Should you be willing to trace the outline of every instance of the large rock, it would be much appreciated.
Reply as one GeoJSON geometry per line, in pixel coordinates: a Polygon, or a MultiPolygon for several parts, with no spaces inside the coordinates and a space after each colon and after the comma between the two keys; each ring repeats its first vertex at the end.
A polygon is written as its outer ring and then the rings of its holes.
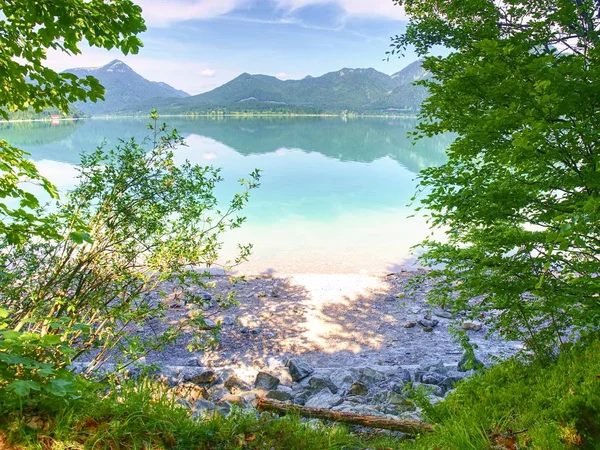
{"type": "Polygon", "coordinates": [[[181,398],[192,404],[201,399],[208,399],[209,395],[206,389],[202,387],[192,383],[182,383],[170,389],[170,394],[177,398],[181,398]]]}
{"type": "Polygon", "coordinates": [[[368,385],[374,385],[383,382],[387,380],[387,376],[383,373],[369,367],[365,367],[365,368],[361,370],[359,380],[360,381],[368,385]]]}
{"type": "Polygon", "coordinates": [[[255,383],[255,387],[259,389],[264,389],[269,391],[277,389],[281,381],[276,377],[268,373],[264,372],[259,372],[256,377],[255,383]]]}
{"type": "Polygon", "coordinates": [[[478,321],[464,321],[463,324],[463,329],[469,331],[478,331],[482,329],[482,323],[478,321]]]}
{"type": "Polygon", "coordinates": [[[368,395],[369,391],[368,386],[363,383],[357,381],[357,382],[352,383],[352,384],[348,390],[348,395],[360,396],[364,396],[368,395]]]}
{"type": "Polygon", "coordinates": [[[330,390],[334,394],[338,392],[338,388],[332,381],[329,376],[314,376],[309,379],[308,384],[308,390],[314,392],[318,392],[326,388],[330,390]]]}
{"type": "Polygon", "coordinates": [[[186,382],[191,382],[197,384],[210,384],[214,383],[219,379],[215,371],[211,369],[199,367],[185,367],[180,376],[181,381],[186,382]]]}
{"type": "Polygon", "coordinates": [[[427,329],[433,329],[434,327],[438,325],[439,321],[435,319],[432,320],[423,318],[424,319],[419,319],[418,323],[424,328],[427,329]]]}
{"type": "Polygon", "coordinates": [[[266,396],[267,398],[276,400],[284,402],[289,402],[293,401],[294,397],[292,393],[288,391],[280,390],[273,390],[268,392],[266,396]]]}
{"type": "Polygon", "coordinates": [[[355,380],[353,373],[349,370],[345,369],[338,369],[330,374],[330,378],[332,382],[336,385],[339,390],[347,390],[350,386],[355,380]]]}
{"type": "Polygon", "coordinates": [[[413,401],[407,398],[402,394],[398,393],[394,391],[382,391],[374,397],[373,402],[376,404],[384,406],[387,405],[393,405],[393,408],[389,409],[384,408],[385,411],[394,410],[392,411],[396,413],[416,410],[416,406],[413,401]]]}
{"type": "Polygon", "coordinates": [[[451,319],[452,317],[452,313],[443,309],[439,308],[437,308],[433,311],[433,315],[434,315],[441,318],[451,319]]]}
{"type": "Polygon", "coordinates": [[[306,401],[305,406],[309,407],[318,408],[327,408],[329,409],[342,403],[342,399],[340,395],[334,394],[328,389],[324,389],[312,396],[306,401]]]}
{"type": "Polygon", "coordinates": [[[422,373],[421,379],[420,381],[425,384],[437,385],[438,386],[443,385],[446,378],[445,376],[435,372],[427,372],[423,374],[422,373]]]}
{"type": "Polygon", "coordinates": [[[193,409],[198,412],[202,412],[213,411],[217,409],[216,405],[214,403],[207,400],[199,399],[201,400],[196,401],[193,406],[193,409]]]}
{"type": "Polygon", "coordinates": [[[241,392],[248,391],[251,389],[250,385],[242,380],[234,374],[228,377],[224,383],[225,389],[226,387],[231,394],[237,394],[241,392]]]}
{"type": "Polygon", "coordinates": [[[286,366],[288,368],[290,375],[294,381],[299,381],[307,377],[313,373],[314,369],[304,361],[294,358],[292,358],[287,361],[286,366]]]}
{"type": "Polygon", "coordinates": [[[394,378],[400,381],[400,382],[407,383],[411,381],[411,374],[409,370],[401,368],[398,372],[394,374],[394,378]]]}

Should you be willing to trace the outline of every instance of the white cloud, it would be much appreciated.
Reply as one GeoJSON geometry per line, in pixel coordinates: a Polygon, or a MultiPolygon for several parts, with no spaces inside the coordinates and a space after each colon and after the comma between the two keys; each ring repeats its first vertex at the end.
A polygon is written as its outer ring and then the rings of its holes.
{"type": "Polygon", "coordinates": [[[201,76],[206,77],[214,77],[216,74],[216,70],[210,69],[205,69],[200,72],[200,74],[201,76]]]}
{"type": "Polygon", "coordinates": [[[276,0],[280,7],[286,8],[294,10],[307,6],[312,5],[332,3],[337,4],[349,16],[376,17],[382,17],[399,20],[407,18],[402,8],[396,5],[390,0],[276,0]]]}
{"type": "MultiPolygon", "coordinates": [[[[252,4],[253,0],[135,0],[143,9],[143,16],[149,26],[167,26],[173,23],[196,19],[208,19],[218,17],[252,4]]],[[[337,4],[347,16],[382,17],[399,20],[406,18],[402,8],[396,5],[390,0],[274,0],[276,7],[293,11],[306,6],[313,5],[337,4]]]]}
{"type": "Polygon", "coordinates": [[[137,0],[136,3],[141,6],[143,10],[142,14],[149,26],[167,26],[172,23],[180,22],[193,19],[207,19],[216,17],[226,14],[243,5],[249,2],[247,0],[137,0]]]}
{"type": "Polygon", "coordinates": [[[280,72],[276,74],[276,77],[282,80],[285,80],[289,78],[289,75],[287,73],[283,72],[280,72]]]}

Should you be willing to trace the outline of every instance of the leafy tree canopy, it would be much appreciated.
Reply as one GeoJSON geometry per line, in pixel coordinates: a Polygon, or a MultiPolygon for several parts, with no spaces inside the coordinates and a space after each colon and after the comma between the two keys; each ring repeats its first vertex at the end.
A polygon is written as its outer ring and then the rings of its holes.
{"type": "Polygon", "coordinates": [[[483,320],[505,336],[525,339],[530,349],[542,354],[576,333],[596,329],[600,323],[600,149],[600,62],[600,2],[593,0],[454,0],[396,0],[405,9],[410,19],[405,34],[393,38],[391,53],[401,53],[410,45],[425,58],[424,66],[435,78],[423,82],[432,94],[424,104],[418,136],[455,132],[458,137],[449,149],[447,164],[421,172],[421,185],[429,191],[422,202],[429,210],[431,225],[447,229],[447,242],[426,241],[423,261],[435,268],[431,275],[438,281],[431,300],[483,320]],[[447,57],[431,56],[437,45],[450,49],[447,57]]]}
{"type": "Polygon", "coordinates": [[[0,84],[0,115],[7,120],[9,111],[27,110],[30,106],[36,113],[47,107],[57,107],[67,113],[69,102],[103,99],[104,90],[97,80],[90,76],[81,79],[70,73],[58,73],[44,65],[48,50],[57,50],[73,55],[81,53],[79,46],[85,40],[89,46],[107,49],[118,48],[125,54],[138,52],[142,44],[137,35],[146,29],[141,13],[141,8],[130,0],[0,0],[0,73],[2,80],[0,84]]]}
{"type": "MultiPolygon", "coordinates": [[[[79,78],[70,73],[58,73],[44,66],[48,50],[57,50],[73,55],[81,53],[79,46],[82,41],[87,41],[88,45],[108,49],[117,48],[126,53],[137,53],[142,44],[136,35],[145,30],[140,7],[129,0],[0,0],[0,118],[8,119],[9,112],[33,110],[38,113],[45,108],[57,108],[66,113],[71,102],[88,99],[95,100],[103,98],[104,90],[94,77],[79,78]]],[[[28,154],[0,139],[0,237],[6,237],[10,243],[19,244],[33,236],[54,237],[56,233],[48,219],[40,218],[35,210],[40,206],[38,199],[23,189],[23,183],[28,182],[41,185],[52,198],[57,198],[57,192],[50,182],[42,177],[32,163],[26,160],[28,154]]]]}

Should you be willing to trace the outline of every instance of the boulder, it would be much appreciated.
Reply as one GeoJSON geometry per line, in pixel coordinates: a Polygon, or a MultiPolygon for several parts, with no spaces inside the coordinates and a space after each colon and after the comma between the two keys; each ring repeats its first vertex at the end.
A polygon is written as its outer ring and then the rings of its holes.
{"type": "Polygon", "coordinates": [[[424,328],[426,329],[430,328],[432,329],[436,326],[438,325],[439,321],[435,319],[430,319],[422,318],[424,319],[419,319],[418,323],[424,328]]]}
{"type": "Polygon", "coordinates": [[[353,383],[352,384],[348,390],[347,394],[349,395],[358,396],[364,396],[368,395],[369,391],[368,386],[358,381],[353,383]]]}
{"type": "Polygon", "coordinates": [[[215,371],[211,369],[202,369],[201,371],[192,376],[191,381],[196,384],[210,384],[214,383],[219,379],[215,371]]]}
{"type": "Polygon", "coordinates": [[[304,361],[294,358],[292,358],[287,361],[286,366],[288,368],[290,375],[294,381],[299,381],[307,377],[313,373],[314,369],[304,361]]]}
{"type": "Polygon", "coordinates": [[[387,409],[384,408],[385,411],[391,410],[395,413],[410,411],[415,411],[416,407],[415,403],[404,395],[393,391],[383,391],[378,394],[373,399],[374,403],[378,404],[382,406],[389,405],[393,405],[393,408],[387,409]]]}
{"type": "Polygon", "coordinates": [[[386,380],[387,378],[386,374],[383,373],[369,367],[365,367],[365,368],[361,370],[359,380],[360,381],[368,385],[374,385],[382,382],[386,380]]]}
{"type": "Polygon", "coordinates": [[[264,372],[259,372],[256,377],[255,383],[255,387],[259,389],[272,390],[276,390],[280,383],[280,380],[276,377],[268,373],[264,372]]]}
{"type": "Polygon", "coordinates": [[[401,368],[398,372],[394,374],[394,379],[396,379],[400,381],[400,382],[407,383],[411,381],[411,374],[409,370],[401,368]]]}
{"type": "Polygon", "coordinates": [[[329,409],[342,403],[342,399],[340,395],[334,394],[328,389],[325,388],[316,394],[312,396],[306,401],[305,406],[309,407],[318,408],[329,408],[329,409]]]}
{"type": "Polygon", "coordinates": [[[194,403],[193,408],[195,411],[200,412],[212,411],[216,410],[216,406],[214,403],[207,400],[200,399],[194,403]]]}
{"type": "Polygon", "coordinates": [[[291,392],[280,390],[272,390],[267,393],[266,398],[272,399],[284,402],[290,402],[294,400],[294,397],[291,392]]]}
{"type": "Polygon", "coordinates": [[[341,390],[345,390],[349,388],[351,384],[355,381],[355,377],[351,371],[346,369],[338,369],[331,373],[329,377],[333,383],[337,386],[337,388],[341,390]]]}
{"type": "Polygon", "coordinates": [[[192,404],[201,399],[208,399],[209,395],[206,389],[202,387],[192,383],[182,383],[170,389],[170,394],[177,398],[180,398],[185,400],[192,404]]]}
{"type": "Polygon", "coordinates": [[[308,384],[308,390],[314,392],[318,392],[326,388],[327,388],[334,394],[338,392],[338,388],[332,381],[329,376],[314,376],[309,379],[308,384]]]}
{"type": "Polygon", "coordinates": [[[452,313],[441,308],[437,308],[433,311],[433,315],[442,318],[451,319],[452,317],[452,313]]]}
{"type": "Polygon", "coordinates": [[[224,383],[225,388],[232,394],[237,394],[241,392],[248,391],[251,389],[250,385],[242,380],[234,374],[228,377],[224,383]]]}
{"type": "Polygon", "coordinates": [[[478,331],[482,329],[482,323],[478,321],[464,321],[463,324],[463,329],[469,331],[478,331]]]}
{"type": "Polygon", "coordinates": [[[422,374],[421,378],[421,382],[425,384],[435,385],[440,386],[444,384],[446,378],[444,375],[434,372],[426,372],[422,374]]]}

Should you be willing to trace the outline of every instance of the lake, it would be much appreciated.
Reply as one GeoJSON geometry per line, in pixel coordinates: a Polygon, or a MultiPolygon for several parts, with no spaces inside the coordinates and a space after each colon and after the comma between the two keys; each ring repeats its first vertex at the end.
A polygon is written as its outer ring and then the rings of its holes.
{"type": "MultiPolygon", "coordinates": [[[[422,169],[445,162],[445,151],[452,140],[448,135],[419,141],[414,146],[407,134],[416,126],[416,119],[400,118],[345,118],[335,117],[262,118],[195,118],[167,117],[160,120],[178,129],[188,144],[177,151],[177,160],[220,166],[225,180],[216,193],[225,202],[238,190],[237,180],[258,167],[262,172],[261,187],[253,193],[245,214],[248,220],[243,227],[224,236],[223,258],[231,257],[237,243],[253,243],[254,250],[250,261],[237,269],[243,273],[275,272],[279,274],[308,273],[379,273],[415,265],[410,248],[430,234],[423,216],[408,218],[414,212],[409,200],[415,193],[417,173],[422,169]]],[[[103,141],[109,146],[117,144],[119,138],[143,139],[148,133],[145,119],[120,118],[58,122],[28,122],[0,124],[0,138],[28,151],[42,173],[64,190],[72,187],[80,152],[91,151],[103,141]]]]}

